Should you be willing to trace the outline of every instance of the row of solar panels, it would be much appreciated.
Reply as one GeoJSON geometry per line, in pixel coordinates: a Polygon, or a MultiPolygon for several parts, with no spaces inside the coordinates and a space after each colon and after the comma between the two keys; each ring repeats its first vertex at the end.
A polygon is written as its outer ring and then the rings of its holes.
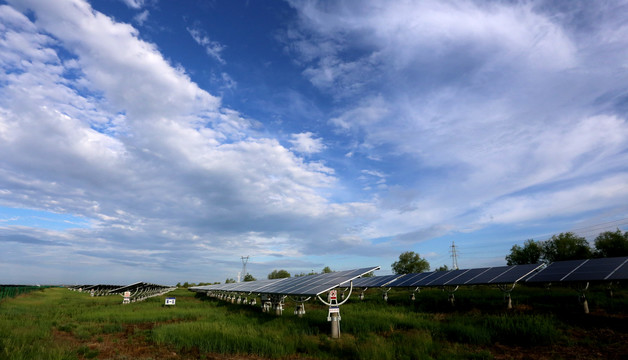
{"type": "Polygon", "coordinates": [[[515,284],[520,282],[533,283],[587,282],[628,280],[628,257],[620,257],[553,262],[547,266],[543,264],[533,264],[444,271],[438,271],[400,275],[369,277],[362,276],[380,268],[367,268],[291,278],[191,287],[191,291],[200,292],[221,291],[242,293],[275,294],[295,296],[316,296],[337,287],[348,287],[351,280],[355,288],[388,287],[434,287],[472,285],[515,284]]]}
{"type": "Polygon", "coordinates": [[[132,294],[149,294],[158,294],[168,290],[176,289],[172,286],[161,285],[143,282],[138,282],[132,284],[121,286],[123,285],[111,285],[107,284],[89,285],[76,285],[69,288],[72,290],[85,292],[89,292],[98,296],[103,295],[123,294],[128,291],[132,294]]]}
{"type": "Polygon", "coordinates": [[[369,273],[379,269],[379,267],[374,267],[320,274],[298,277],[235,283],[191,287],[188,290],[198,292],[220,291],[244,293],[254,293],[275,294],[293,296],[316,296],[338,287],[344,283],[347,283],[369,273]]]}
{"type": "Polygon", "coordinates": [[[541,264],[533,264],[444,271],[438,271],[400,275],[391,275],[356,279],[353,284],[354,287],[362,288],[387,286],[392,287],[428,287],[472,285],[512,284],[521,282],[530,283],[543,283],[613,281],[628,280],[628,257],[618,257],[616,258],[604,258],[554,262],[545,267],[541,264]]]}

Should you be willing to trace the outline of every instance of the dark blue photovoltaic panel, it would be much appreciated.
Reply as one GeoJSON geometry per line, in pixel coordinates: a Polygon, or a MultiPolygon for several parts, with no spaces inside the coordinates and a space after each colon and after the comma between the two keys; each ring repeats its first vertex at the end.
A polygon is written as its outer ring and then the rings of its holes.
{"type": "Polygon", "coordinates": [[[522,280],[543,266],[543,264],[539,263],[538,264],[534,264],[516,265],[510,266],[501,274],[489,281],[489,284],[513,284],[518,282],[522,280]]]}
{"type": "Polygon", "coordinates": [[[290,278],[280,284],[268,286],[258,292],[268,294],[291,295],[315,296],[347,283],[363,275],[379,269],[379,267],[366,268],[322,274],[306,276],[294,278],[290,278]]]}
{"type": "Polygon", "coordinates": [[[435,276],[428,282],[420,286],[445,286],[448,282],[465,273],[468,270],[452,270],[450,271],[439,271],[439,276],[435,276]]]}
{"type": "Polygon", "coordinates": [[[426,286],[436,280],[446,275],[449,271],[435,271],[424,277],[414,282],[413,286],[419,287],[426,286]]]}
{"type": "Polygon", "coordinates": [[[621,266],[626,260],[626,258],[621,257],[619,258],[609,258],[591,259],[585,262],[571,273],[562,279],[560,281],[599,281],[603,280],[621,266]]]}
{"type": "Polygon", "coordinates": [[[407,274],[400,279],[390,284],[391,287],[416,287],[419,282],[424,279],[433,275],[434,275],[434,271],[430,272],[407,274]]]}
{"type": "Polygon", "coordinates": [[[256,293],[286,295],[293,295],[314,296],[330,290],[353,280],[363,275],[379,269],[379,267],[372,267],[353,270],[343,271],[299,277],[257,281],[203,286],[199,286],[190,288],[191,291],[201,292],[212,291],[222,291],[242,293],[256,293]]]}
{"type": "MultiPolygon", "coordinates": [[[[391,282],[401,277],[403,275],[388,275],[384,276],[364,277],[353,280],[353,288],[365,288],[380,287],[386,285],[391,282]]],[[[344,284],[345,287],[348,284],[344,284]]]]}
{"type": "Polygon", "coordinates": [[[507,270],[508,270],[509,266],[501,266],[499,267],[492,267],[483,272],[474,278],[470,280],[465,283],[467,285],[479,285],[490,284],[491,280],[492,280],[501,275],[507,270]]]}
{"type": "Polygon", "coordinates": [[[476,268],[474,269],[469,269],[465,271],[457,277],[449,281],[446,285],[464,285],[469,281],[475,278],[490,269],[491,268],[476,268]]]}
{"type": "Polygon", "coordinates": [[[550,264],[544,269],[526,279],[526,283],[553,282],[558,282],[565,277],[582,265],[586,260],[572,260],[568,261],[563,261],[555,262],[550,264]]]}
{"type": "Polygon", "coordinates": [[[620,266],[613,272],[606,277],[605,280],[609,281],[616,280],[628,280],[628,257],[624,257],[624,261],[622,265],[620,266]]]}
{"type": "Polygon", "coordinates": [[[390,284],[391,287],[417,287],[414,284],[418,283],[420,280],[433,274],[435,272],[424,272],[422,273],[417,273],[407,274],[390,284]]]}

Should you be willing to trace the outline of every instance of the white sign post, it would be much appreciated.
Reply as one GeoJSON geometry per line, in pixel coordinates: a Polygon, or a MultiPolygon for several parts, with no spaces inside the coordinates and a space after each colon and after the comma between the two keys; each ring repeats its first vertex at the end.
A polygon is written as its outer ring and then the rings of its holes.
{"type": "Polygon", "coordinates": [[[165,305],[168,306],[174,306],[176,302],[176,298],[172,297],[170,298],[166,298],[165,301],[165,305]]]}
{"type": "Polygon", "coordinates": [[[131,294],[130,291],[126,291],[125,293],[124,291],[124,295],[123,304],[129,304],[130,302],[130,298],[131,294]]]}

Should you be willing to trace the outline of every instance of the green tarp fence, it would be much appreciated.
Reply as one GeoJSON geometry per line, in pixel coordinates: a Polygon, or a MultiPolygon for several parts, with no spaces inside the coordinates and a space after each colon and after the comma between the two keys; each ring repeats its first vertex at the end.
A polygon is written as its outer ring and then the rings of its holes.
{"type": "Polygon", "coordinates": [[[33,286],[8,286],[0,285],[0,300],[5,298],[9,298],[18,296],[18,295],[30,292],[34,290],[40,289],[43,287],[33,286]]]}

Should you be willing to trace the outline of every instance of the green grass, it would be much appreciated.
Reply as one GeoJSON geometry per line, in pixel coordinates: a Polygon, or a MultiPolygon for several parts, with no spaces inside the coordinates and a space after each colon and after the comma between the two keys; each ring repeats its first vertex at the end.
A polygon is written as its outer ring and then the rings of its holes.
{"type": "MultiPolygon", "coordinates": [[[[200,296],[182,289],[167,295],[177,297],[177,305],[169,308],[163,305],[166,296],[152,298],[142,302],[123,305],[120,296],[96,297],[59,288],[51,288],[0,301],[0,359],[80,359],[103,358],[105,351],[115,349],[118,359],[131,358],[120,352],[125,347],[140,342],[156,349],[170,349],[192,358],[212,353],[253,355],[264,358],[363,359],[491,359],[491,345],[496,343],[515,347],[594,346],[593,340],[588,342],[570,335],[572,331],[586,331],[590,328],[610,328],[628,336],[620,316],[614,324],[606,317],[582,315],[576,292],[570,289],[517,288],[513,294],[514,310],[506,312],[503,297],[498,290],[486,287],[457,290],[455,308],[447,302],[448,293],[435,289],[420,291],[414,301],[409,300],[409,291],[391,290],[388,304],[384,303],[379,291],[370,289],[364,302],[353,298],[341,308],[341,339],[331,339],[326,307],[311,302],[306,304],[307,314],[301,319],[292,314],[294,303],[288,302],[281,317],[261,312],[259,306],[236,305],[200,296]]],[[[625,289],[617,289],[612,299],[601,288],[588,294],[590,309],[612,314],[628,314],[628,297],[625,289]]],[[[605,339],[611,347],[621,343],[621,337],[605,339]]]]}

